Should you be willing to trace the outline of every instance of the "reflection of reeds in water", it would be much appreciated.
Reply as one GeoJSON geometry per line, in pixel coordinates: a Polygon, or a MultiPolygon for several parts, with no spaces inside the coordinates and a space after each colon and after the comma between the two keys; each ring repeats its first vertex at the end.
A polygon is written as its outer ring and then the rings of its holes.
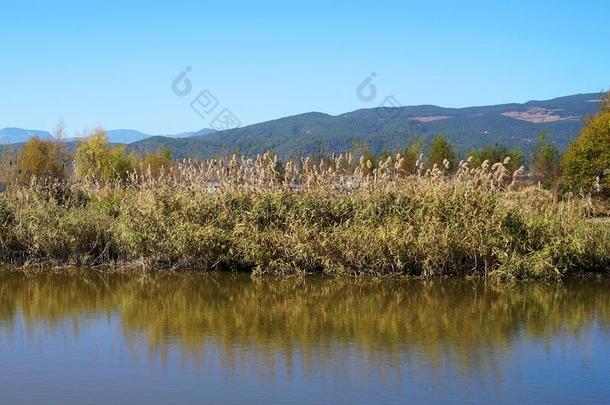
{"type": "Polygon", "coordinates": [[[15,313],[20,313],[32,328],[39,324],[60,325],[67,319],[86,324],[92,315],[118,314],[127,340],[143,335],[150,354],[163,358],[175,347],[188,359],[203,359],[212,351],[218,351],[226,368],[237,367],[255,356],[268,371],[283,363],[289,370],[296,359],[307,371],[325,365],[330,368],[347,362],[354,355],[364,363],[392,365],[397,372],[414,355],[439,368],[449,359],[467,372],[493,366],[498,357],[511,350],[511,342],[524,338],[542,343],[552,338],[574,338],[591,331],[596,322],[606,327],[610,322],[610,293],[608,281],[591,280],[573,281],[562,284],[520,284],[505,287],[484,285],[475,281],[440,280],[429,282],[409,280],[380,280],[374,281],[312,278],[279,280],[269,279],[253,279],[240,275],[204,275],[162,274],[141,278],[133,276],[83,274],[75,276],[4,274],[0,278],[0,320],[9,326],[15,313]]]}

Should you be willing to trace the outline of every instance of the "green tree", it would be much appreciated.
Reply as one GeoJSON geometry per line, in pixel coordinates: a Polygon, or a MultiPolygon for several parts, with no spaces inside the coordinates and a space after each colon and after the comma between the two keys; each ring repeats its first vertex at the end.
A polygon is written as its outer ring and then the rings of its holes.
{"type": "Polygon", "coordinates": [[[126,153],[125,145],[111,147],[108,143],[107,136],[104,130],[100,128],[96,128],[87,138],[79,143],[74,155],[74,168],[76,176],[82,178],[91,178],[98,181],[125,180],[129,174],[134,170],[136,159],[135,155],[126,153]]]}
{"type": "Polygon", "coordinates": [[[599,178],[600,187],[608,194],[610,189],[610,110],[603,110],[597,115],[587,120],[578,137],[571,142],[563,158],[562,166],[567,185],[574,190],[581,190],[588,191],[594,189],[599,178]]]}
{"type": "Polygon", "coordinates": [[[444,160],[446,160],[453,164],[456,158],[456,154],[453,147],[446,139],[443,135],[439,134],[433,140],[431,144],[430,149],[429,157],[427,163],[427,167],[432,168],[435,164],[442,169],[444,160]]]}
{"type": "Polygon", "coordinates": [[[368,143],[355,140],[352,143],[351,152],[355,158],[353,162],[359,162],[360,157],[364,158],[364,162],[370,161],[371,163],[370,167],[366,166],[364,174],[369,175],[373,174],[373,169],[378,166],[378,160],[372,152],[369,147],[368,143]]]}
{"type": "Polygon", "coordinates": [[[388,157],[396,155],[389,150],[383,147],[379,154],[378,159],[378,161],[385,161],[388,157]]]}
{"type": "Polygon", "coordinates": [[[550,140],[550,135],[548,131],[544,131],[539,134],[532,156],[532,173],[535,179],[542,184],[544,188],[549,188],[556,184],[561,174],[561,156],[559,151],[555,145],[550,140]]]}
{"type": "Polygon", "coordinates": [[[416,164],[419,157],[423,152],[424,146],[422,141],[420,138],[416,138],[403,150],[402,156],[404,160],[404,164],[405,170],[407,174],[413,174],[417,171],[416,164]]]}
{"type": "Polygon", "coordinates": [[[472,158],[470,162],[470,167],[478,167],[486,160],[491,164],[502,162],[509,156],[510,160],[506,166],[507,170],[513,172],[519,168],[523,163],[523,153],[520,148],[510,149],[506,145],[501,145],[496,143],[496,144],[483,147],[469,152],[468,155],[472,158]]]}

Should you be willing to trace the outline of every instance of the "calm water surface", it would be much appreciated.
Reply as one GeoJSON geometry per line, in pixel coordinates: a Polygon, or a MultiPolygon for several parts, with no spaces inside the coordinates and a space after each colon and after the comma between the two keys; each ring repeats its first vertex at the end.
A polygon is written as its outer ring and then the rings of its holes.
{"type": "Polygon", "coordinates": [[[77,273],[70,275],[27,275],[0,272],[0,403],[108,404],[129,403],[316,403],[427,402],[526,403],[610,403],[610,282],[606,280],[573,281],[562,284],[526,284],[502,288],[471,281],[444,280],[431,282],[400,280],[251,279],[246,275],[203,275],[163,274],[154,276],[77,273]]]}

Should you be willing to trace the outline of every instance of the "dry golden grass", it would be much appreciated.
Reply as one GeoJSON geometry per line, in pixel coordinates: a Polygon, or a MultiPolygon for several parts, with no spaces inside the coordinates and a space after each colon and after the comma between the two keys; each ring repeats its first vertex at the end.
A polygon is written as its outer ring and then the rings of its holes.
{"type": "Polygon", "coordinates": [[[0,197],[0,263],[59,265],[139,265],[152,268],[218,269],[245,270],[258,274],[298,274],[318,272],[335,275],[381,275],[404,274],[431,276],[454,274],[502,278],[557,278],[588,272],[607,272],[610,261],[610,231],[607,224],[587,221],[587,199],[558,201],[547,191],[521,186],[524,169],[510,173],[502,162],[471,168],[466,160],[453,169],[446,160],[442,166],[425,170],[421,156],[414,167],[408,167],[402,155],[390,156],[376,167],[364,158],[356,159],[348,153],[317,162],[308,157],[282,162],[268,152],[254,159],[236,156],[199,162],[185,161],[154,173],[134,173],[126,180],[101,184],[86,180],[52,183],[34,180],[30,186],[13,188],[0,197]]]}

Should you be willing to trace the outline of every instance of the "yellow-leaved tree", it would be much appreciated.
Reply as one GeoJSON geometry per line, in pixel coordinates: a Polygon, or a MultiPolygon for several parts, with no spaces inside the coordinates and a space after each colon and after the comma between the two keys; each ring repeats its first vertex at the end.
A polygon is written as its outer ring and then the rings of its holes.
{"type": "Polygon", "coordinates": [[[104,130],[98,127],[85,139],[78,144],[74,156],[74,172],[77,177],[83,179],[91,179],[96,181],[105,182],[116,180],[121,181],[125,180],[134,169],[136,158],[134,154],[129,154],[126,152],[125,145],[113,146],[109,145],[107,136],[104,130]]]}
{"type": "Polygon", "coordinates": [[[68,155],[65,146],[61,141],[42,139],[33,136],[16,154],[16,172],[12,172],[16,175],[15,180],[21,184],[26,184],[30,182],[32,178],[61,180],[66,178],[67,174],[67,169],[68,155]]]}
{"type": "Polygon", "coordinates": [[[155,152],[151,153],[144,156],[141,161],[139,165],[140,169],[140,173],[145,175],[149,175],[155,178],[159,177],[162,172],[166,172],[170,170],[174,163],[172,157],[172,153],[171,149],[167,148],[163,148],[155,152]]]}

